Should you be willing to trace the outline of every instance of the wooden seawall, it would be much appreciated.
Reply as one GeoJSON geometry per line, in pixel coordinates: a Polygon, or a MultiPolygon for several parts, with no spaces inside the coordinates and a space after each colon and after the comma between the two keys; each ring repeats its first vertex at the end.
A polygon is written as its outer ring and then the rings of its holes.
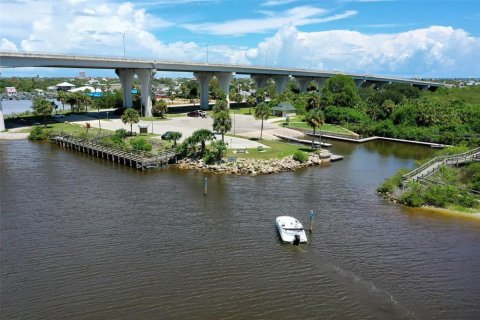
{"type": "Polygon", "coordinates": [[[131,152],[127,152],[106,147],[93,142],[68,136],[52,136],[49,141],[62,147],[71,149],[115,162],[132,167],[143,170],[151,168],[157,168],[176,160],[176,153],[174,149],[167,150],[157,155],[147,154],[143,154],[143,155],[131,152]]]}

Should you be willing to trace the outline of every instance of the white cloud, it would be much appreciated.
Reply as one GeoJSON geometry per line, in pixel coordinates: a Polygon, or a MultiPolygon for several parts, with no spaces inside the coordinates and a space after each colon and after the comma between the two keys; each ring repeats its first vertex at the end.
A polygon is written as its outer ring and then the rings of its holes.
{"type": "Polygon", "coordinates": [[[261,43],[256,48],[245,51],[245,56],[252,64],[265,65],[265,53],[268,49],[268,65],[309,68],[311,58],[312,68],[353,72],[379,74],[387,74],[405,76],[447,76],[476,75],[480,74],[480,62],[477,56],[480,49],[480,38],[475,38],[463,30],[450,27],[435,26],[400,33],[367,35],[359,32],[346,30],[337,30],[307,33],[298,31],[293,25],[281,29],[272,37],[261,43]]]}
{"type": "MultiPolygon", "coordinates": [[[[276,34],[250,47],[241,47],[209,44],[209,63],[230,63],[264,65],[266,57],[270,66],[301,68],[319,69],[402,76],[480,76],[480,63],[478,57],[480,50],[480,38],[453,27],[435,26],[398,33],[383,33],[369,34],[348,30],[335,30],[316,32],[300,32],[298,26],[346,18],[357,13],[353,11],[330,15],[327,10],[309,6],[302,6],[279,12],[262,12],[262,19],[235,20],[216,24],[204,24],[196,27],[200,32],[230,35],[265,32],[272,29],[276,34]]],[[[184,41],[165,43],[159,38],[164,30],[155,35],[156,29],[172,26],[172,22],[151,15],[145,10],[131,3],[118,3],[102,0],[97,1],[44,2],[40,5],[35,0],[25,0],[25,2],[2,2],[2,11],[6,7],[16,14],[2,16],[0,20],[0,50],[20,50],[44,52],[119,56],[123,56],[123,36],[125,31],[125,50],[127,56],[169,60],[206,61],[207,49],[206,44],[184,41]]]]}
{"type": "Polygon", "coordinates": [[[0,50],[7,51],[17,51],[17,49],[16,45],[12,42],[4,38],[2,38],[2,39],[0,42],[0,50]]]}
{"type": "Polygon", "coordinates": [[[288,4],[298,1],[296,0],[267,0],[260,5],[263,6],[276,6],[288,4]]]}
{"type": "Polygon", "coordinates": [[[298,26],[321,23],[348,18],[358,13],[355,11],[351,10],[335,15],[323,17],[328,11],[321,8],[309,6],[298,6],[279,13],[260,11],[264,16],[256,19],[241,19],[228,21],[221,23],[185,24],[184,27],[193,32],[220,35],[243,35],[251,33],[262,33],[273,30],[278,29],[287,24],[298,26]]]}

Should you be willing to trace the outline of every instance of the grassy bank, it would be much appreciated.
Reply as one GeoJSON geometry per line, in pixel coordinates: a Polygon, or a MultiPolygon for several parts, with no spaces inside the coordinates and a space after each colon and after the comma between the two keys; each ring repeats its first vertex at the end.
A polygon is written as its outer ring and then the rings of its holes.
{"type": "Polygon", "coordinates": [[[451,210],[457,212],[468,213],[468,214],[480,212],[480,163],[471,163],[461,167],[453,167],[443,166],[428,178],[429,183],[422,183],[415,181],[405,183],[402,179],[402,175],[409,171],[406,169],[401,169],[392,176],[384,181],[377,191],[388,198],[393,199],[401,203],[411,207],[421,207],[426,206],[451,210]]]}
{"type": "Polygon", "coordinates": [[[233,156],[239,158],[255,159],[259,160],[274,159],[278,159],[286,157],[292,155],[298,151],[305,152],[311,152],[310,148],[307,146],[298,145],[272,140],[261,140],[258,142],[269,147],[270,148],[264,148],[260,150],[257,148],[250,148],[246,149],[247,153],[235,153],[236,150],[228,150],[227,156],[233,156]]]}

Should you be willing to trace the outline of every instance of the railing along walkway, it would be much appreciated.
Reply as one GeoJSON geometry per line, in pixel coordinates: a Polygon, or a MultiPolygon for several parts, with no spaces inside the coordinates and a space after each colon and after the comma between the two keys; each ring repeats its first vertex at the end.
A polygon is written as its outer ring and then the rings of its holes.
{"type": "Polygon", "coordinates": [[[443,165],[457,166],[463,164],[470,163],[476,161],[480,161],[480,146],[467,152],[455,155],[435,157],[423,165],[417,168],[402,176],[403,180],[416,180],[428,177],[436,171],[443,165]]]}
{"type": "Polygon", "coordinates": [[[65,135],[60,136],[54,136],[50,138],[51,141],[63,147],[72,149],[99,157],[133,167],[144,170],[150,168],[157,168],[164,164],[168,164],[177,155],[174,149],[170,149],[163,151],[156,155],[146,152],[139,154],[135,152],[128,152],[104,146],[91,140],[85,140],[65,135]]]}

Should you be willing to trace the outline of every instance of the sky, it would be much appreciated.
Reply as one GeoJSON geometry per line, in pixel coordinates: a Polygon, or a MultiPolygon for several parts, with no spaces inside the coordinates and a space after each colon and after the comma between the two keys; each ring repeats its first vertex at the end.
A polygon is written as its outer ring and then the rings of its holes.
{"type": "MultiPolygon", "coordinates": [[[[298,68],[404,77],[441,78],[480,77],[480,0],[241,0],[148,0],[133,1],[109,0],[0,0],[0,51],[27,51],[51,53],[146,58],[158,60],[172,60],[298,68]]],[[[26,68],[11,69],[1,68],[1,76],[78,76],[78,69],[26,68]]],[[[85,70],[88,76],[116,76],[113,71],[85,70]]]]}

